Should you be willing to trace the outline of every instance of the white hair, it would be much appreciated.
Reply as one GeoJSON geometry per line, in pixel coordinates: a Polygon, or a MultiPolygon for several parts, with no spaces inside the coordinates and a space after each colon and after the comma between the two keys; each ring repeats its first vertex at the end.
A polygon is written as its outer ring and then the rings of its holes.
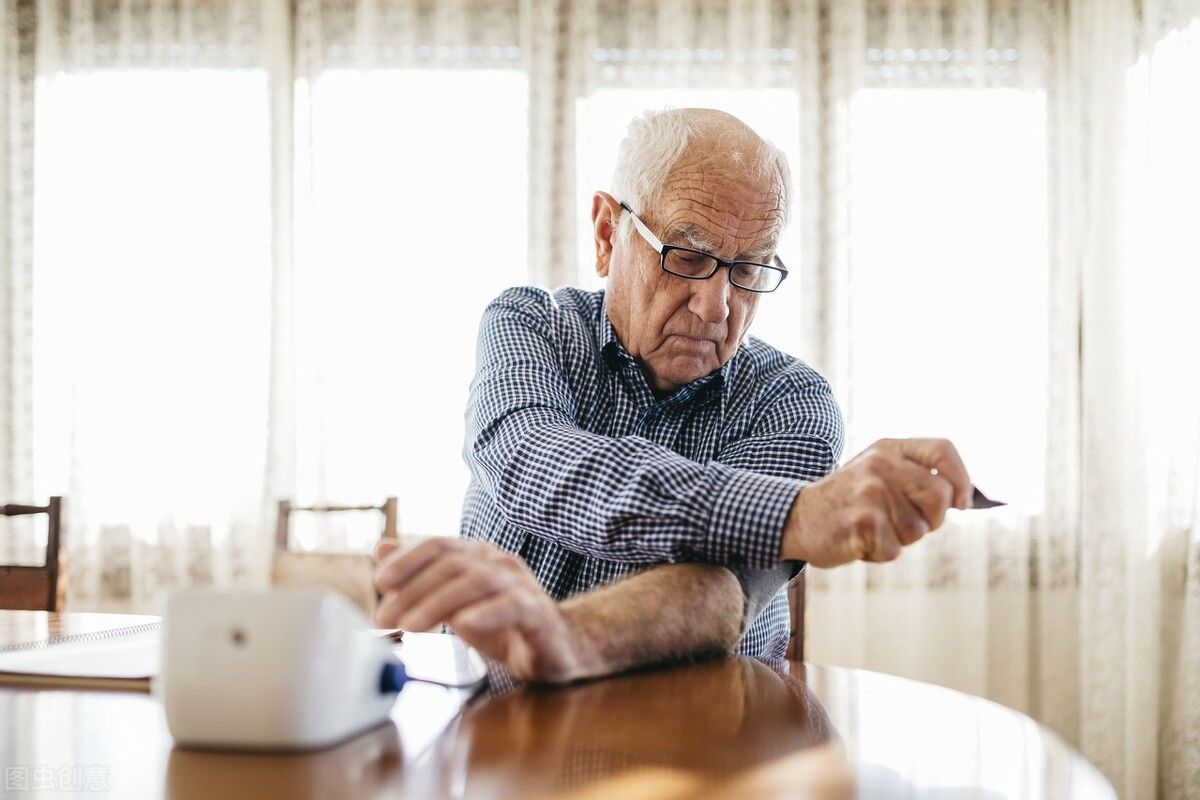
{"type": "MultiPolygon", "coordinates": [[[[632,120],[618,150],[618,157],[611,184],[611,193],[639,214],[644,213],[646,206],[657,200],[670,173],[685,152],[693,136],[700,134],[729,133],[720,139],[726,155],[733,161],[743,162],[747,149],[752,150],[753,160],[745,165],[752,176],[777,180],[781,192],[785,225],[788,217],[790,201],[790,171],[785,154],[771,143],[758,137],[734,118],[704,109],[667,109],[647,111],[632,120]],[[750,148],[745,147],[750,137],[759,139],[750,148]],[[713,122],[717,116],[725,116],[726,120],[713,122]]],[[[622,217],[617,233],[627,237],[632,227],[622,217]]]]}

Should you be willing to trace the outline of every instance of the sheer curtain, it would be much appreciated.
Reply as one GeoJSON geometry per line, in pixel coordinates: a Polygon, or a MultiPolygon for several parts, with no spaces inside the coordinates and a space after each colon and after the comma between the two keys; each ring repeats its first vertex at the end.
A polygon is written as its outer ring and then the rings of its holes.
{"type": "MultiPolygon", "coordinates": [[[[32,331],[31,187],[32,89],[31,47],[27,15],[21,13],[13,2],[0,3],[0,421],[0,492],[6,497],[30,497],[32,492],[32,403],[31,399],[32,353],[30,342],[32,331]]],[[[36,562],[36,534],[31,524],[18,525],[11,519],[0,530],[0,557],[7,563],[36,562]]]]}
{"type": "MultiPolygon", "coordinates": [[[[270,44],[285,18],[282,3],[22,2],[5,4],[6,176],[5,310],[4,415],[8,449],[0,466],[6,497],[31,499],[63,493],[68,499],[67,569],[71,577],[71,603],[119,608],[145,608],[160,586],[245,580],[260,569],[248,557],[262,524],[263,453],[267,435],[271,286],[270,44]]],[[[29,531],[5,540],[22,560],[37,560],[45,532],[29,531]]]]}
{"type": "MultiPolygon", "coordinates": [[[[1142,298],[1142,311],[1136,316],[1151,328],[1140,352],[1151,357],[1151,375],[1144,388],[1152,394],[1150,470],[1153,483],[1148,488],[1151,520],[1162,529],[1161,545],[1167,567],[1164,650],[1164,699],[1167,746],[1180,757],[1167,760],[1163,782],[1169,793],[1200,785],[1200,705],[1194,699],[1200,696],[1200,592],[1200,369],[1195,368],[1200,339],[1200,322],[1193,309],[1185,307],[1186,298],[1199,296],[1200,239],[1193,221],[1200,217],[1200,155],[1195,146],[1200,134],[1200,10],[1174,20],[1179,27],[1156,44],[1150,57],[1143,56],[1130,78],[1138,114],[1133,117],[1134,129],[1139,132],[1140,199],[1144,225],[1136,242],[1153,254],[1151,269],[1157,286],[1142,298]],[[1169,405],[1164,414],[1157,411],[1164,399],[1169,405]]],[[[1136,270],[1140,262],[1135,250],[1123,261],[1126,270],[1136,270]]]]}
{"type": "Polygon", "coordinates": [[[1195,316],[1179,305],[1194,297],[1200,245],[1195,236],[1197,170],[1198,8],[1102,2],[1043,8],[1038,4],[963,6],[960,14],[931,19],[868,6],[865,24],[845,24],[829,48],[868,56],[860,83],[847,85],[846,128],[833,164],[847,178],[833,198],[847,224],[831,230],[845,323],[831,329],[836,380],[844,388],[852,451],[881,434],[939,433],[957,439],[979,485],[1014,503],[1008,510],[961,515],[894,564],[813,573],[807,625],[811,658],[905,674],[977,693],[1029,712],[1078,745],[1111,778],[1122,797],[1196,797],[1200,787],[1196,669],[1200,534],[1197,506],[1198,413],[1195,316]],[[943,76],[930,83],[960,89],[911,92],[923,51],[957,53],[983,54],[967,86],[943,76]],[[873,33],[896,43],[872,45],[873,33]]]}
{"type": "MultiPolygon", "coordinates": [[[[263,580],[274,499],[355,502],[399,495],[404,531],[453,534],[466,477],[458,452],[479,309],[505,285],[589,283],[588,196],[607,185],[617,142],[633,113],[662,105],[713,105],[738,114],[786,150],[793,164],[795,216],[780,250],[794,278],[762,308],[755,333],[811,362],[830,378],[847,415],[849,456],[880,436],[946,435],[958,442],[979,485],[1011,506],[959,516],[893,564],[814,572],[809,583],[809,657],[892,672],[967,690],[1027,711],[1080,747],[1127,797],[1200,798],[1200,475],[1197,275],[1200,7],[1198,0],[669,0],[270,0],[0,1],[2,179],[0,188],[0,492],[15,497],[68,494],[75,607],[145,608],[159,586],[263,580]]],[[[364,548],[374,519],[296,529],[304,547],[364,548]]],[[[38,531],[15,529],[0,538],[0,556],[36,558],[38,531]]]]}
{"type": "Polygon", "coordinates": [[[1053,72],[1054,16],[1046,4],[954,4],[946,14],[939,4],[841,3],[829,37],[829,111],[823,132],[826,179],[818,196],[825,209],[818,232],[828,275],[826,310],[833,322],[821,333],[826,371],[841,394],[848,429],[847,456],[884,437],[936,435],[954,439],[979,486],[1013,504],[1005,511],[951,516],[946,526],[894,563],[815,572],[809,583],[809,652],[812,658],[922,677],[1030,710],[1034,644],[1027,640],[1037,553],[1037,525],[1061,495],[1046,486],[1049,453],[1071,445],[1049,444],[1051,317],[1049,99],[1053,72]]]}
{"type": "MultiPolygon", "coordinates": [[[[531,88],[520,8],[513,3],[413,3],[384,1],[369,3],[299,2],[295,16],[294,253],[290,300],[292,319],[276,342],[276,373],[291,375],[291,388],[278,394],[276,440],[296,449],[272,462],[272,493],[309,500],[367,501],[398,496],[402,531],[454,536],[469,475],[461,458],[464,400],[473,373],[476,325],[486,303],[508,286],[532,282],[528,241],[531,88]]],[[[300,541],[313,546],[362,548],[378,531],[378,518],[349,521],[328,516],[296,531],[300,541]]]]}

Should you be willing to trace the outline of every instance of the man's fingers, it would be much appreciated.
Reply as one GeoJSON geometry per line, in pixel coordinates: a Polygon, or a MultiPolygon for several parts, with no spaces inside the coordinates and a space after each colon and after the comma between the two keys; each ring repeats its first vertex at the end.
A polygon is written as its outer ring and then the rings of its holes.
{"type": "Polygon", "coordinates": [[[855,522],[855,531],[859,546],[854,559],[872,562],[884,562],[894,560],[900,556],[901,546],[888,518],[882,512],[866,512],[859,515],[855,522]]]}
{"type": "Polygon", "coordinates": [[[500,593],[462,610],[451,616],[449,623],[454,630],[469,641],[474,637],[484,636],[516,626],[523,626],[526,622],[524,605],[516,595],[509,593],[500,593]]]}
{"type": "Polygon", "coordinates": [[[900,544],[905,546],[913,544],[930,531],[931,527],[924,517],[921,509],[913,503],[910,497],[898,487],[894,487],[892,494],[891,518],[894,530],[900,544]]]}
{"type": "Polygon", "coordinates": [[[467,554],[460,552],[450,552],[426,564],[422,569],[409,577],[407,581],[395,587],[389,594],[394,595],[403,613],[417,606],[421,601],[439,588],[456,579],[462,574],[471,570],[472,562],[467,554]]]}
{"type": "Polygon", "coordinates": [[[558,605],[541,591],[535,580],[532,584],[517,580],[500,591],[453,614],[448,621],[451,628],[467,642],[486,655],[503,663],[510,672],[525,680],[560,682],[572,681],[579,671],[573,636],[564,624],[558,605]]]}
{"type": "Polygon", "coordinates": [[[374,558],[376,562],[382,561],[391,553],[401,546],[399,541],[392,538],[383,538],[377,544],[375,549],[374,558]]]}
{"type": "Polygon", "coordinates": [[[918,439],[898,439],[900,450],[903,455],[930,470],[937,470],[937,475],[943,477],[950,482],[954,490],[955,506],[962,509],[969,509],[972,503],[973,487],[966,468],[953,444],[945,439],[918,439]]]}
{"type": "Polygon", "coordinates": [[[852,536],[850,540],[850,551],[841,559],[841,563],[848,563],[855,560],[876,561],[889,561],[899,556],[899,546],[889,518],[881,509],[864,505],[855,511],[851,520],[852,536]]]}
{"type": "Polygon", "coordinates": [[[905,494],[899,480],[898,464],[905,460],[881,447],[866,453],[858,463],[860,470],[857,474],[856,501],[862,508],[873,508],[885,515],[886,529],[903,544],[909,544],[921,538],[929,529],[920,512],[905,494]]]}
{"type": "Polygon", "coordinates": [[[881,440],[857,456],[849,463],[801,492],[789,513],[781,553],[786,557],[799,557],[823,568],[857,560],[889,561],[899,557],[902,547],[913,543],[943,524],[946,511],[952,502],[965,509],[971,506],[973,487],[958,452],[948,440],[940,439],[881,440]]]}
{"type": "Polygon", "coordinates": [[[401,609],[393,593],[385,594],[375,610],[375,623],[378,627],[385,628],[395,628],[400,627],[398,623],[401,609]]]}
{"type": "Polygon", "coordinates": [[[399,622],[402,615],[420,595],[414,594],[414,583],[417,591],[427,590],[438,581],[452,577],[456,566],[462,567],[455,557],[462,551],[464,542],[450,539],[432,539],[408,550],[393,548],[377,567],[374,577],[376,588],[384,595],[375,613],[376,624],[382,627],[400,627],[399,622]],[[433,573],[432,578],[426,573],[433,573]]]}
{"type": "Polygon", "coordinates": [[[880,529],[876,531],[874,546],[864,559],[873,562],[885,562],[897,559],[901,554],[901,543],[891,531],[886,529],[880,529]]]}
{"type": "Polygon", "coordinates": [[[926,467],[908,459],[900,457],[889,459],[879,467],[888,483],[903,495],[906,501],[920,516],[926,527],[922,534],[938,529],[943,523],[946,511],[954,500],[954,487],[942,474],[935,475],[926,467]]]}
{"type": "Polygon", "coordinates": [[[503,574],[481,575],[474,571],[468,571],[451,580],[418,600],[409,608],[401,610],[399,627],[415,630],[424,630],[443,622],[449,621],[452,617],[478,603],[503,591],[510,581],[503,574]]]}
{"type": "Polygon", "coordinates": [[[892,473],[896,471],[893,463],[881,468],[882,475],[874,476],[880,479],[886,491],[882,492],[884,499],[890,530],[902,545],[912,544],[924,536],[929,530],[929,526],[923,517],[921,512],[908,497],[896,476],[892,473]]]}
{"type": "Polygon", "coordinates": [[[409,580],[412,576],[423,569],[431,562],[451,552],[464,549],[466,543],[461,540],[445,537],[440,537],[427,540],[410,549],[394,549],[386,555],[376,569],[375,576],[375,585],[380,592],[386,593],[409,580]]]}
{"type": "Polygon", "coordinates": [[[377,624],[388,627],[399,627],[409,630],[422,630],[430,628],[494,594],[519,589],[524,582],[535,591],[541,591],[537,582],[520,559],[486,544],[455,539],[430,539],[408,550],[392,549],[376,570],[375,584],[385,594],[376,612],[377,624]]]}

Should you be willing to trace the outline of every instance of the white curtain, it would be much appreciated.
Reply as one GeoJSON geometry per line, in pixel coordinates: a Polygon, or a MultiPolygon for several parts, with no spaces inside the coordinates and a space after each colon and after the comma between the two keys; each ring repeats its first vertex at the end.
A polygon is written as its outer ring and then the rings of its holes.
{"type": "MultiPolygon", "coordinates": [[[[412,534],[454,535],[469,475],[461,458],[464,400],[473,371],[476,327],[485,304],[506,287],[541,280],[532,274],[528,241],[531,176],[529,107],[533,90],[525,60],[526,24],[516,3],[304,2],[296,4],[294,23],[293,174],[294,241],[287,299],[292,317],[276,336],[276,375],[289,375],[290,386],[278,392],[272,438],[285,449],[272,455],[271,493],[308,499],[372,501],[394,494],[399,499],[401,529],[412,534]]],[[[377,517],[348,522],[335,516],[313,519],[296,531],[299,541],[324,547],[363,548],[380,527],[377,517]]]]}
{"type": "MultiPolygon", "coordinates": [[[[898,673],[963,689],[1029,712],[1076,743],[1110,778],[1122,797],[1200,797],[1200,691],[1198,474],[1200,408],[1197,316],[1184,305],[1196,297],[1200,118],[1200,8],[1098,2],[1046,7],[1015,3],[1004,13],[964,8],[964,27],[981,43],[1000,32],[1018,37],[998,44],[996,76],[1044,106],[1046,185],[1018,182],[1022,144],[979,141],[964,169],[1000,160],[1006,174],[993,176],[989,189],[1008,183],[1029,205],[994,209],[985,197],[954,198],[994,217],[954,220],[975,230],[943,280],[955,282],[961,307],[888,332],[894,343],[871,341],[879,322],[878,281],[901,296],[874,262],[885,255],[895,264],[940,257],[933,235],[959,240],[944,214],[919,243],[887,229],[887,214],[874,213],[881,163],[854,124],[856,102],[870,106],[871,92],[852,86],[843,170],[852,177],[830,201],[843,207],[848,223],[831,231],[844,279],[846,324],[835,328],[838,384],[846,389],[851,450],[866,444],[915,394],[927,432],[941,432],[974,414],[961,439],[965,453],[984,455],[975,479],[1016,504],[1008,510],[962,514],[894,564],[813,573],[808,608],[809,655],[812,659],[898,673]],[[992,259],[1030,233],[1029,206],[1045,214],[1045,272],[1030,273],[1031,258],[992,259]],[[990,345],[958,335],[994,316],[1007,321],[1007,335],[990,345]],[[1012,360],[1014,354],[1037,358],[1035,371],[1012,360]],[[926,375],[925,369],[958,373],[949,381],[926,375]],[[994,457],[1011,446],[1017,449],[1007,463],[994,457]],[[997,437],[984,452],[977,447],[990,432],[997,437]],[[904,360],[892,371],[880,354],[904,360]]],[[[844,27],[848,38],[829,45],[871,55],[871,25],[844,27]]],[[[914,34],[920,27],[896,5],[874,27],[914,34]]],[[[990,101],[1015,120],[1031,103],[997,94],[990,101]]],[[[903,72],[868,71],[862,85],[901,82],[903,72]]],[[[921,226],[916,216],[891,207],[905,224],[921,226]]],[[[928,39],[907,40],[919,55],[928,39]]],[[[915,187],[921,202],[937,202],[915,187]]],[[[954,27],[941,18],[942,37],[954,27]]]]}
{"type": "MultiPolygon", "coordinates": [[[[849,456],[880,436],[946,435],[958,442],[979,485],[1011,506],[960,515],[897,562],[812,574],[807,627],[810,659],[889,671],[968,690],[1029,712],[1083,749],[1125,797],[1200,798],[1200,393],[1198,295],[1200,4],[1195,0],[586,0],[317,0],[136,2],[3,0],[0,217],[0,494],[68,494],[75,606],[143,608],[162,585],[263,580],[274,500],[358,502],[399,495],[403,530],[453,534],[466,473],[458,456],[475,325],[482,304],[506,285],[590,283],[587,198],[605,185],[627,119],[648,106],[715,105],[744,117],[791,156],[796,216],[780,250],[796,277],[761,310],[756,333],[812,362],[832,380],[847,416],[849,456]]],[[[298,526],[302,545],[333,549],[364,547],[376,521],[298,526]]],[[[0,540],[4,557],[36,557],[37,531],[17,530],[0,540]]]]}
{"type": "MultiPolygon", "coordinates": [[[[161,586],[249,580],[263,572],[265,548],[263,474],[267,432],[272,306],[272,167],[270,104],[272,42],[286,35],[284,5],[254,2],[43,2],[6,3],[14,69],[4,72],[8,98],[17,98],[4,145],[14,168],[2,187],[12,198],[6,220],[12,231],[5,254],[7,356],[3,369],[10,453],[0,465],[6,498],[67,496],[66,566],[73,606],[148,609],[161,586]]],[[[45,532],[29,530],[8,539],[20,561],[40,560],[45,532]]]]}
{"type": "MultiPolygon", "coordinates": [[[[31,45],[27,15],[9,2],[0,4],[0,176],[0,361],[0,490],[4,497],[30,497],[32,490],[32,305],[31,223],[32,219],[32,69],[28,55],[31,45]]],[[[34,527],[26,520],[9,520],[0,531],[0,557],[7,563],[21,563],[37,559],[34,527]]]]}

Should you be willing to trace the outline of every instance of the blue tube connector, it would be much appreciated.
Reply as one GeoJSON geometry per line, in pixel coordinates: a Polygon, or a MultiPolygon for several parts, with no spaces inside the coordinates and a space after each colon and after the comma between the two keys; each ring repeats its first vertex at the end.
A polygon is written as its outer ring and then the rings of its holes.
{"type": "Polygon", "coordinates": [[[395,660],[384,663],[380,677],[379,690],[381,694],[394,694],[399,692],[408,680],[407,674],[403,664],[399,660],[395,660]]]}

